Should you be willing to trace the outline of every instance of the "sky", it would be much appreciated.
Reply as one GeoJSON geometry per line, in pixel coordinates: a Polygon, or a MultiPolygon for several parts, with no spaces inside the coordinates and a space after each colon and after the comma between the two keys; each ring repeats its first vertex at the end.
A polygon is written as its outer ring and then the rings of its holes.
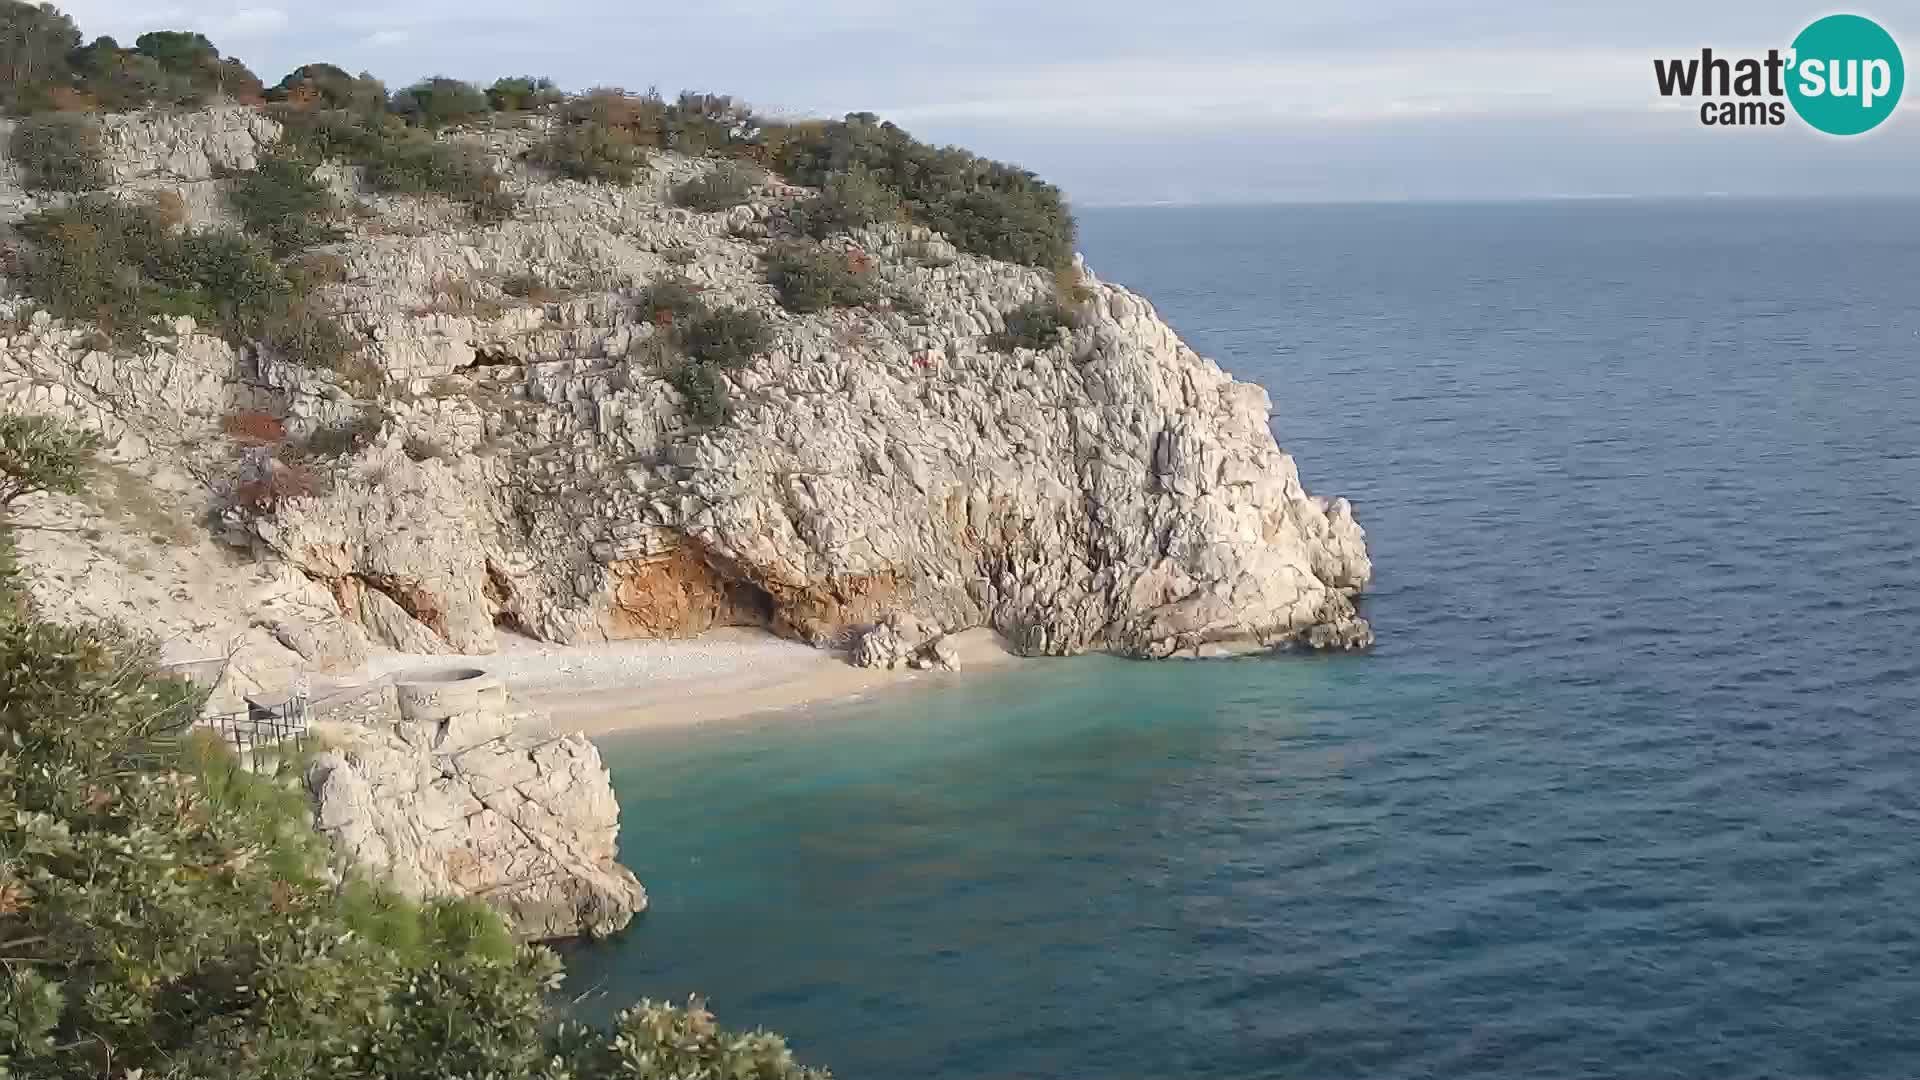
{"type": "MultiPolygon", "coordinates": [[[[608,86],[730,92],[777,116],[876,111],[920,137],[1015,162],[1064,187],[1075,204],[1702,196],[1910,195],[1920,174],[1920,86],[1874,133],[1838,140],[1791,121],[1785,127],[1704,128],[1693,105],[1664,104],[1654,88],[1652,59],[1699,54],[1757,55],[1788,46],[1801,27],[1834,9],[1780,0],[1322,0],[1311,5],[1278,0],[681,0],[673,5],[615,0],[250,0],[77,0],[63,5],[88,36],[110,33],[126,44],[146,29],[199,29],[270,83],[300,63],[322,60],[382,77],[393,88],[434,73],[487,82],[502,74],[547,74],[569,89],[608,86]]],[[[1849,10],[1876,18],[1920,64],[1920,0],[1880,0],[1849,10]]]]}

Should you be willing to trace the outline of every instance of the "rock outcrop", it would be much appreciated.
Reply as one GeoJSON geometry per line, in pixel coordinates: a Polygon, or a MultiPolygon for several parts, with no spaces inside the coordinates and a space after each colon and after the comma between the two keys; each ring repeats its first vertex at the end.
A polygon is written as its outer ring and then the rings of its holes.
{"type": "MultiPolygon", "coordinates": [[[[731,213],[697,214],[668,205],[661,192],[702,164],[664,156],[647,184],[616,191],[516,174],[527,208],[517,220],[484,230],[444,226],[428,237],[365,236],[344,247],[350,296],[385,372],[418,396],[392,408],[379,445],[335,471],[333,491],[247,523],[266,551],[323,581],[373,583],[449,650],[485,651],[502,624],[557,642],[695,634],[716,625],[750,623],[825,645],[898,613],[943,632],[990,625],[1030,655],[1104,650],[1158,657],[1216,642],[1364,644],[1370,638],[1349,601],[1370,576],[1363,535],[1346,501],[1312,498],[1268,429],[1269,397],[1189,350],[1144,299],[1083,272],[1077,327],[1055,348],[1000,353],[987,345],[1009,308],[1052,294],[1047,274],[965,255],[923,229],[866,228],[841,243],[897,300],[883,307],[797,315],[781,310],[758,269],[763,233],[795,205],[796,192],[773,185],[731,213]],[[778,331],[775,347],[732,378],[737,403],[731,422],[710,430],[690,425],[649,344],[659,331],[633,301],[640,286],[681,271],[713,301],[759,311],[778,331]],[[573,295],[557,301],[451,313],[434,299],[450,290],[480,296],[529,264],[573,295]],[[432,461],[408,460],[405,443],[436,447],[432,461]]],[[[382,618],[370,628],[397,646],[421,635],[382,618]]]]}
{"type": "MultiPolygon", "coordinates": [[[[887,302],[799,316],[780,308],[759,259],[806,191],[771,181],[733,210],[703,214],[672,206],[666,192],[709,164],[662,153],[628,189],[552,180],[517,160],[537,132],[510,126],[467,137],[485,141],[521,209],[508,222],[477,227],[457,205],[369,191],[349,166],[320,171],[357,209],[348,239],[327,249],[345,272],[326,292],[386,383],[377,398],[258,349],[234,347],[183,321],[133,354],[103,352],[87,329],[26,317],[0,341],[0,401],[89,421],[115,440],[114,459],[191,522],[217,513],[234,561],[292,570],[316,588],[312,628],[283,613],[264,623],[232,599],[159,604],[146,617],[163,636],[249,635],[315,656],[350,657],[363,642],[411,651],[486,652],[502,627],[554,642],[692,635],[720,625],[759,625],[820,645],[846,645],[875,624],[908,617],[926,631],[909,652],[946,633],[992,626],[1028,655],[1105,650],[1152,658],[1225,645],[1365,646],[1372,636],[1351,603],[1371,574],[1362,532],[1345,500],[1311,497],[1268,426],[1269,396],[1190,350],[1144,299],[1081,268],[1074,328],[1053,347],[999,352],[989,345],[1009,309],[1056,293],[1051,274],[976,257],[917,227],[878,225],[829,242],[871,272],[887,302]],[[684,276],[712,302],[760,312],[775,331],[773,347],[727,377],[735,409],[726,424],[695,425],[668,380],[653,313],[636,310],[639,290],[668,276],[684,276]],[[219,418],[258,408],[284,419],[289,443],[354,426],[365,435],[337,457],[300,464],[312,481],[265,511],[234,494],[283,467],[273,446],[236,450],[219,418]]],[[[251,109],[109,118],[109,168],[129,195],[174,189],[197,226],[224,222],[218,168],[245,168],[278,134],[272,122],[251,109]]],[[[18,215],[40,204],[0,170],[0,206],[18,215]]],[[[28,561],[72,556],[30,543],[28,561]]]]}
{"type": "Polygon", "coordinates": [[[480,899],[501,912],[518,935],[533,940],[614,933],[647,905],[646,893],[633,874],[615,861],[619,811],[608,774],[593,744],[583,737],[539,734],[545,724],[534,715],[506,716],[498,728],[451,741],[402,721],[386,722],[385,709],[371,722],[325,724],[318,730],[325,746],[308,767],[307,783],[316,808],[316,824],[343,863],[381,876],[404,894],[416,897],[458,896],[480,899]]]}

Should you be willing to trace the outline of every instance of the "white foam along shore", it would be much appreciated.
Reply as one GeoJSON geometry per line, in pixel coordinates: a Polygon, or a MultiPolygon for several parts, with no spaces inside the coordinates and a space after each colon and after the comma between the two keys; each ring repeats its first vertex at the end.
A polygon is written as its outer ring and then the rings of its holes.
{"type": "Polygon", "coordinates": [[[643,640],[565,647],[504,635],[502,650],[484,655],[379,654],[364,671],[365,682],[404,672],[481,668],[504,679],[514,700],[549,714],[556,730],[593,736],[710,722],[850,698],[881,689],[948,682],[980,669],[1018,660],[994,632],[980,628],[951,637],[962,661],[960,673],[867,669],[851,666],[842,655],[750,629],[724,629],[690,640],[643,640]]]}

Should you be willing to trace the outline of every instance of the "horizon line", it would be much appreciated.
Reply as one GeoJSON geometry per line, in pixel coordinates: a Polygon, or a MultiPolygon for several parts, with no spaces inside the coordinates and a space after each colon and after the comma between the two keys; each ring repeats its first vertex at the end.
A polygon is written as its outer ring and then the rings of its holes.
{"type": "Polygon", "coordinates": [[[1217,199],[1194,199],[1083,201],[1068,197],[1075,210],[1137,209],[1252,208],[1281,206],[1476,205],[1500,205],[1546,203],[1609,203],[1632,202],[1655,203],[1692,202],[1825,202],[1920,201],[1920,192],[1879,192],[1763,193],[1714,192],[1645,194],[1621,193],[1465,196],[1306,197],[1232,197],[1217,199]]]}

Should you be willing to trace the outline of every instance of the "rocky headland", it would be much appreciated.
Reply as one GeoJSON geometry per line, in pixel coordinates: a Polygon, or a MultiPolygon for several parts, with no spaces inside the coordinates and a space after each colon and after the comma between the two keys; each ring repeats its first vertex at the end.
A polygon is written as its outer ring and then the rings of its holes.
{"type": "MultiPolygon", "coordinates": [[[[556,121],[536,111],[441,135],[482,155],[514,213],[482,220],[458,201],[379,190],[355,164],[332,159],[312,169],[342,208],[333,238],[313,248],[315,294],[350,340],[355,368],[326,370],[182,314],[130,338],[39,309],[23,295],[0,301],[0,398],[13,411],[59,416],[104,435],[107,481],[92,500],[47,499],[20,540],[40,605],[62,618],[116,620],[157,636],[176,658],[225,657],[228,693],[270,693],[303,674],[354,671],[374,652],[486,654],[507,634],[562,645],[695,636],[719,627],[759,627],[881,667],[950,666],[945,636],[990,627],[1020,654],[1058,656],[1100,650],[1147,658],[1270,645],[1364,648],[1372,634],[1352,603],[1371,575],[1363,533],[1345,499],[1311,496],[1269,427],[1270,397],[1188,348],[1144,299],[1076,264],[1066,275],[968,252],[927,227],[895,219],[834,232],[815,246],[865,279],[869,302],[797,311],[783,305],[764,265],[815,193],[764,172],[735,205],[703,212],[672,194],[721,167],[713,158],[653,152],[624,186],[578,182],[542,167],[534,150],[556,121]],[[649,297],[671,280],[712,308],[752,314],[768,331],[749,361],[725,371],[726,416],[698,416],[671,357],[675,323],[649,297]],[[1032,347],[1006,344],[1010,313],[1045,302],[1071,312],[1070,326],[1032,347]]],[[[590,743],[505,732],[448,750],[365,724],[313,766],[319,820],[343,852],[421,891],[490,896],[530,936],[609,929],[645,899],[610,861],[617,809],[590,743]]],[[[229,189],[282,144],[282,125],[256,106],[103,116],[100,143],[115,199],[162,200],[183,230],[237,229],[229,189]]],[[[11,227],[76,195],[27,189],[17,162],[0,164],[0,215],[11,227]]]]}

